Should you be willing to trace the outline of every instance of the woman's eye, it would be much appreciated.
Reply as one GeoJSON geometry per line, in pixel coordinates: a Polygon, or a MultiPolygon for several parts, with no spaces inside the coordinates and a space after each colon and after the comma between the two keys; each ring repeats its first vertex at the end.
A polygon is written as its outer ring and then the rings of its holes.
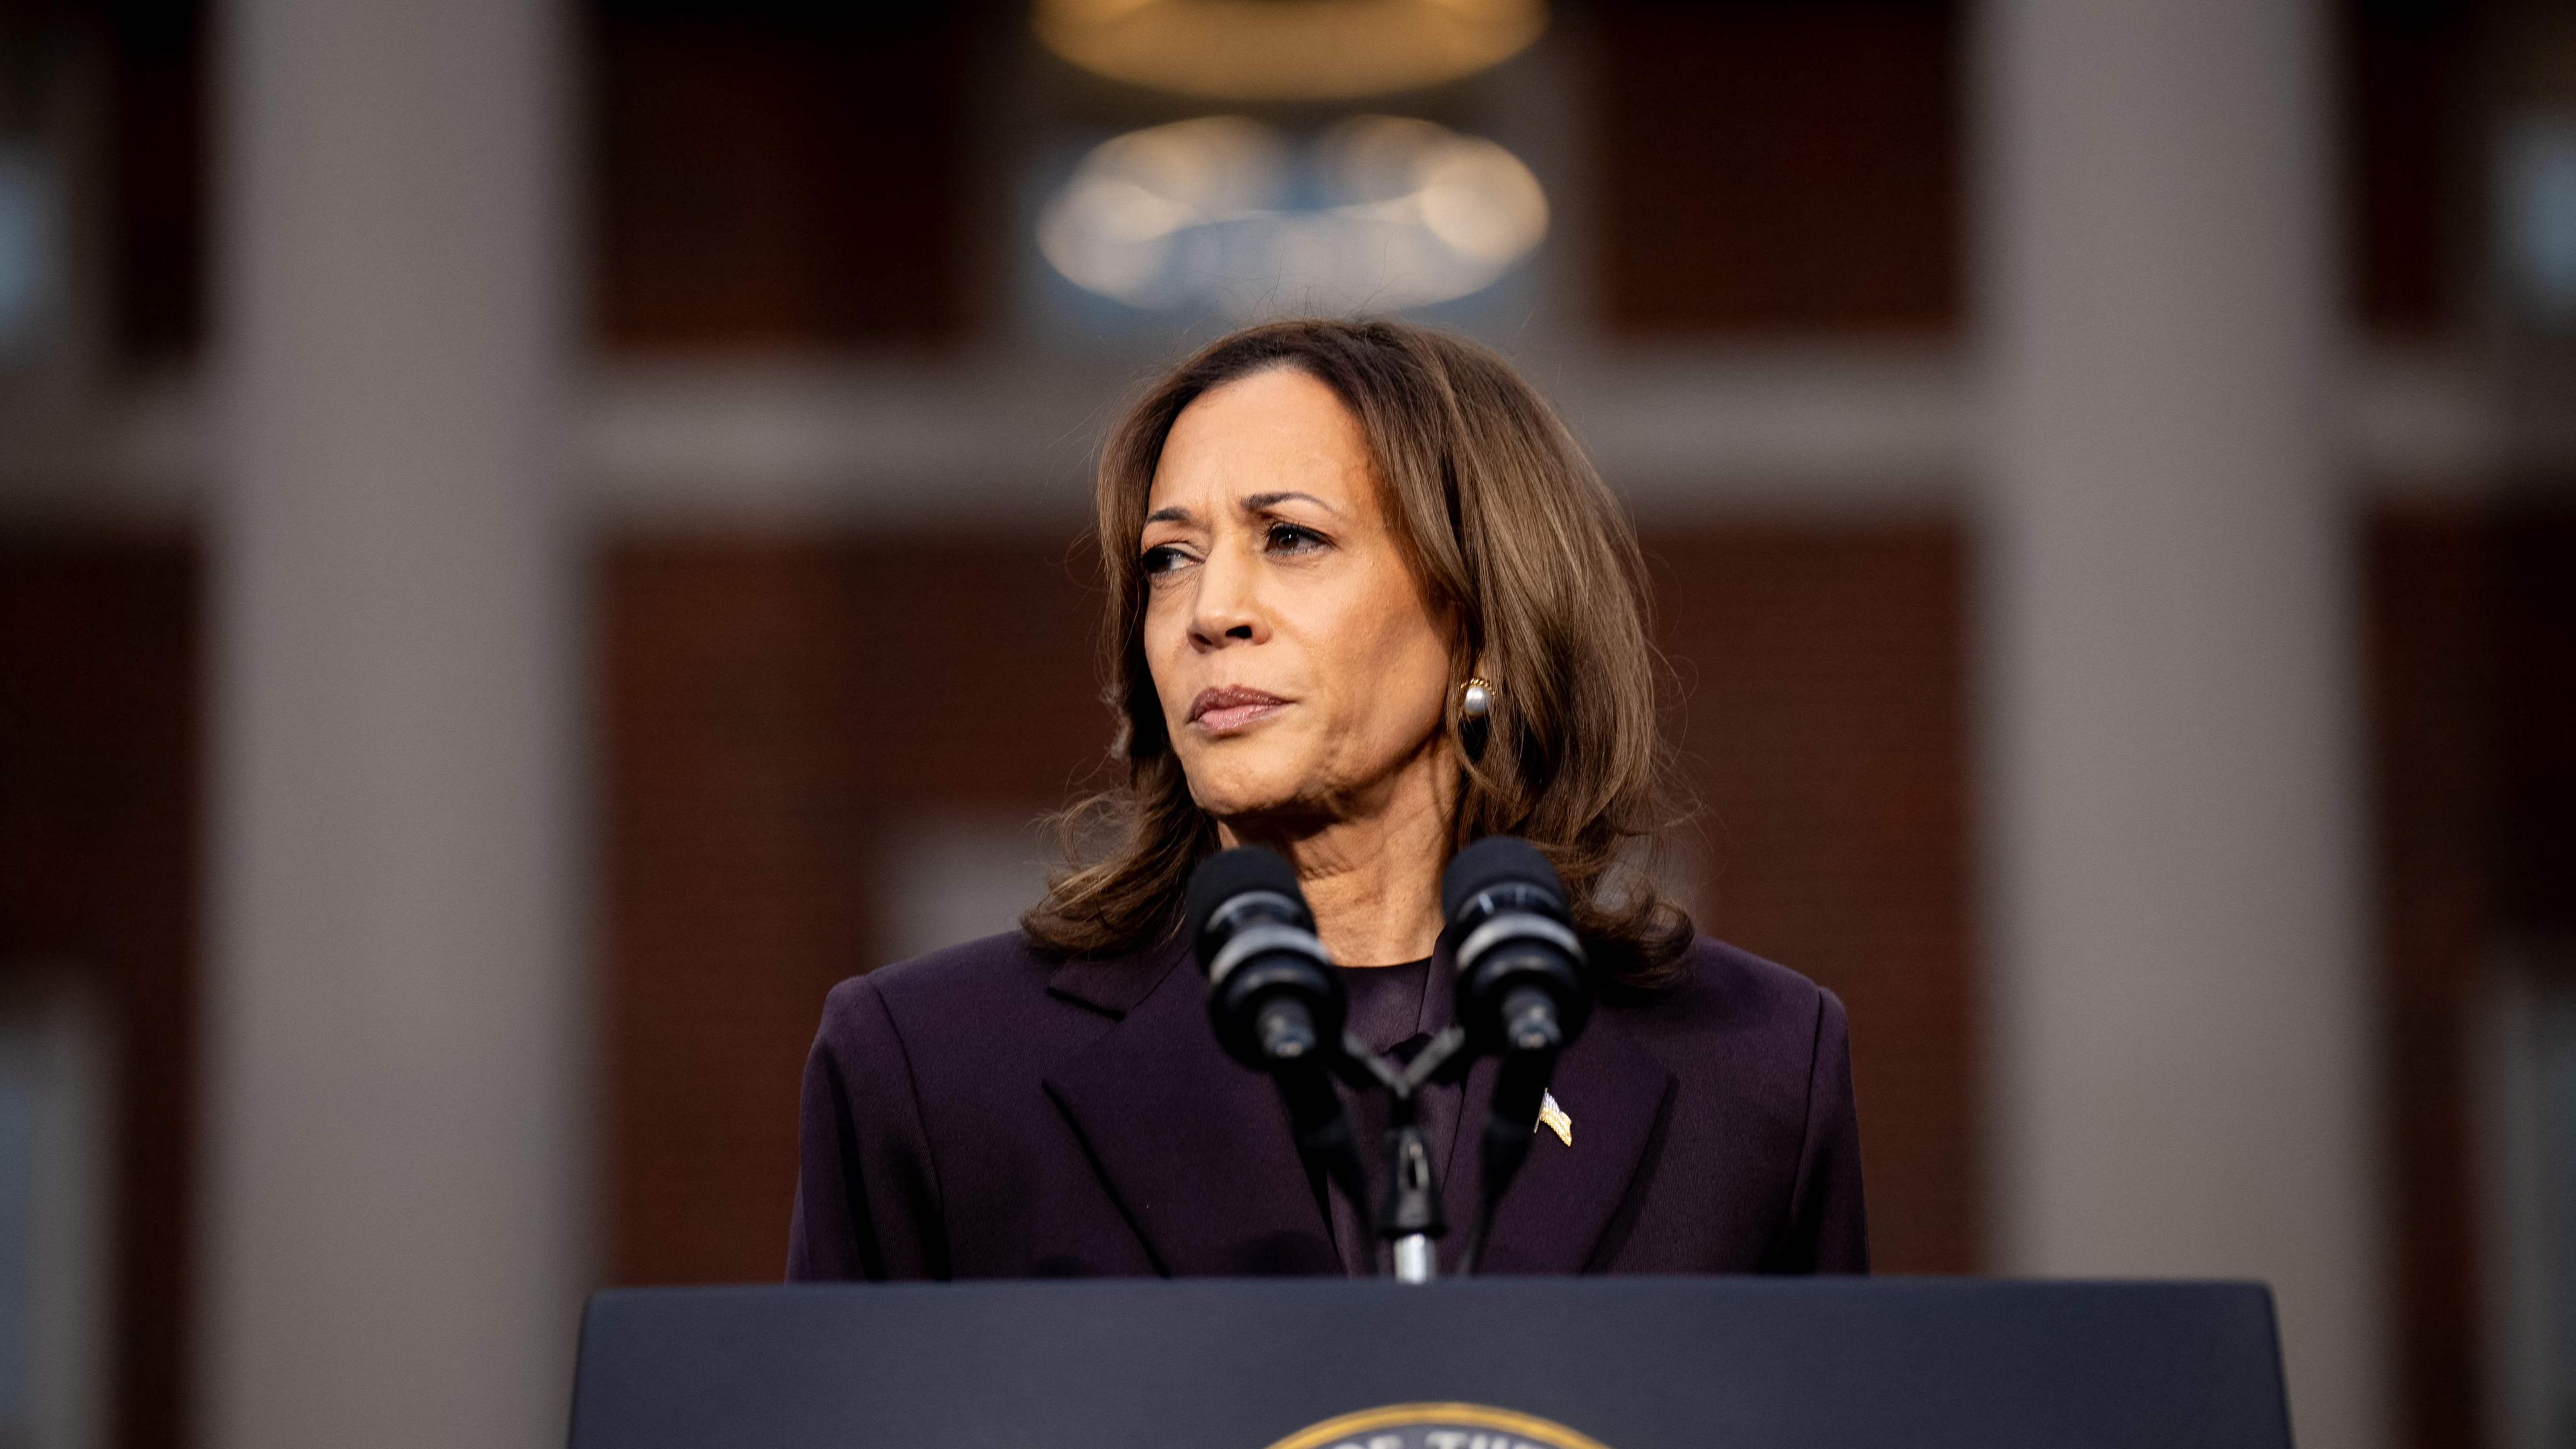
{"type": "Polygon", "coordinates": [[[1266,543],[1272,552],[1305,552],[1325,546],[1328,540],[1314,530],[1290,523],[1274,522],[1266,530],[1266,543]]]}
{"type": "Polygon", "coordinates": [[[1177,547],[1164,545],[1148,549],[1141,555],[1141,568],[1148,577],[1168,573],[1179,566],[1186,558],[1177,547]]]}

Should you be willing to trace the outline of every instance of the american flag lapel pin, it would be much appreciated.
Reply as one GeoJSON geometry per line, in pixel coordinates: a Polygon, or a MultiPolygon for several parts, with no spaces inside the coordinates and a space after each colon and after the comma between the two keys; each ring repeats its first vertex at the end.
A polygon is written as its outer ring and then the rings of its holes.
{"type": "Polygon", "coordinates": [[[1541,1124],[1553,1131],[1565,1146],[1570,1147],[1572,1142],[1572,1119],[1562,1108],[1551,1092],[1543,1092],[1538,1118],[1533,1127],[1534,1133],[1541,1124]]]}

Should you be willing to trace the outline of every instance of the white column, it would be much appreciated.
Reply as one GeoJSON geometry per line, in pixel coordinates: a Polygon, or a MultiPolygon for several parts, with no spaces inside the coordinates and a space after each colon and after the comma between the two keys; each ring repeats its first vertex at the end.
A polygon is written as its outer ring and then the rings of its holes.
{"type": "Polygon", "coordinates": [[[1986,0],[1976,23],[1981,339],[1992,394],[1982,542],[1993,983],[1997,1268],[2024,1274],[2244,1276],[2277,1291],[2299,1443],[2369,1449],[2386,1441],[2371,1007],[2361,879],[2355,553],[2326,423],[2336,325],[2324,15],[2318,0],[1986,0]]]}
{"type": "Polygon", "coordinates": [[[576,853],[577,577],[557,499],[560,394],[567,339],[564,36],[570,6],[535,0],[236,0],[220,15],[218,328],[226,422],[211,562],[213,720],[207,1275],[200,1405],[215,1449],[560,1444],[579,1299],[588,1260],[576,853]]]}

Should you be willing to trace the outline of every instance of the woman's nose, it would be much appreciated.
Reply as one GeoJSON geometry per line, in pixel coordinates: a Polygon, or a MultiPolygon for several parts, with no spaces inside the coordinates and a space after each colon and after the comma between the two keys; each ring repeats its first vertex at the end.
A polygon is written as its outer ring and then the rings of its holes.
{"type": "Polygon", "coordinates": [[[1256,594],[1252,567],[1232,550],[1218,550],[1200,567],[1191,632],[1194,643],[1205,649],[1237,642],[1260,642],[1267,632],[1256,594]]]}

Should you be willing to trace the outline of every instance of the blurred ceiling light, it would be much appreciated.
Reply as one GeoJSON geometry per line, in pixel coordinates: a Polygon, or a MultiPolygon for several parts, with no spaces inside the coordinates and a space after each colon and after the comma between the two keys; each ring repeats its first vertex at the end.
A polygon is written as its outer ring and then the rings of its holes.
{"type": "Polygon", "coordinates": [[[40,340],[49,293],[57,281],[56,225],[59,211],[54,169],[41,152],[0,135],[0,366],[28,362],[40,340]]]}
{"type": "Polygon", "coordinates": [[[1093,149],[1044,208],[1036,236],[1042,254],[1061,275],[1088,291],[1145,309],[1204,302],[1242,316],[1281,308],[1402,310],[1466,296],[1491,284],[1542,241],[1548,225],[1547,200],[1534,174],[1502,146],[1417,119],[1365,115],[1340,123],[1303,146],[1264,123],[1240,117],[1207,117],[1121,135],[1093,149]]]}
{"type": "Polygon", "coordinates": [[[1200,98],[1246,102],[1342,100],[1439,84],[1481,71],[1525,49],[1546,26],[1546,0],[1034,0],[1033,27],[1046,47],[1078,66],[1114,80],[1200,98]]]}
{"type": "Polygon", "coordinates": [[[2505,139],[2506,176],[2499,192],[2505,215],[2499,229],[2509,251],[2508,268],[2524,302],[2542,323],[2558,328],[2576,320],[2576,107],[2544,109],[2519,118],[2508,127],[2505,139]]]}

